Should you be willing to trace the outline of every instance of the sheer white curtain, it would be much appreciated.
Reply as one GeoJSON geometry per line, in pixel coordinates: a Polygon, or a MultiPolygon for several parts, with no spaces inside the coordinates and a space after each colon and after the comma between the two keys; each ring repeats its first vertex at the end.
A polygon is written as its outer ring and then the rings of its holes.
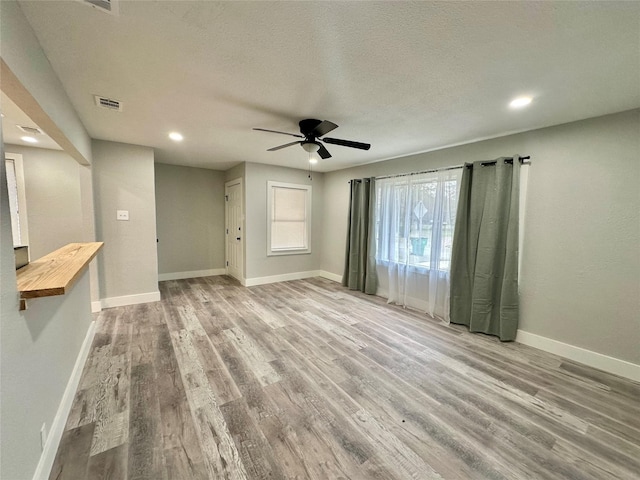
{"type": "Polygon", "coordinates": [[[433,317],[449,322],[449,275],[452,242],[462,168],[428,173],[402,176],[377,180],[376,231],[376,265],[379,283],[378,293],[387,297],[389,302],[420,309],[433,317]]]}

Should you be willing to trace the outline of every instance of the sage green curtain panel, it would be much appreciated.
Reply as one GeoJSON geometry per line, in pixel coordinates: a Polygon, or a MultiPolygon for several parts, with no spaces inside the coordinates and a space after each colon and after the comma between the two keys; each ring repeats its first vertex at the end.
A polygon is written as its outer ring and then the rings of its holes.
{"type": "Polygon", "coordinates": [[[352,290],[359,290],[368,294],[376,294],[377,282],[375,259],[375,195],[376,191],[375,178],[370,178],[351,180],[351,189],[349,215],[345,261],[345,267],[342,284],[352,290]]]}
{"type": "Polygon", "coordinates": [[[451,323],[467,325],[472,332],[480,332],[498,336],[501,341],[514,341],[516,336],[519,314],[518,287],[518,245],[520,160],[516,155],[512,164],[506,163],[504,158],[497,159],[494,165],[482,165],[488,162],[475,162],[464,169],[461,184],[452,250],[450,310],[451,323]]]}

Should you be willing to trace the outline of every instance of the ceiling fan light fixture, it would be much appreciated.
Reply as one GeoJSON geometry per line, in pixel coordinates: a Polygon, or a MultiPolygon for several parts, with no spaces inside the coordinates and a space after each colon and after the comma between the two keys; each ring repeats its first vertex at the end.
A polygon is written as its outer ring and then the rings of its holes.
{"type": "Polygon", "coordinates": [[[317,144],[312,142],[305,142],[301,143],[302,148],[309,153],[317,153],[320,148],[321,147],[317,144]]]}

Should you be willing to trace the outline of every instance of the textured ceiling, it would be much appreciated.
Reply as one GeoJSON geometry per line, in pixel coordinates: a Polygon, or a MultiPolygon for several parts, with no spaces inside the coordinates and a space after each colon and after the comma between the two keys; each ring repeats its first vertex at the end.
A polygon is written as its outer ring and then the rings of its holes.
{"type": "Polygon", "coordinates": [[[88,131],[95,138],[155,147],[156,161],[225,170],[240,160],[306,168],[306,153],[298,146],[270,153],[265,149],[294,140],[288,136],[252,131],[252,126],[297,133],[297,121],[307,117],[331,120],[341,126],[328,136],[372,143],[368,152],[327,145],[334,158],[321,161],[316,169],[327,171],[457,144],[634,108],[640,106],[640,2],[220,2],[120,1],[119,16],[108,15],[74,1],[19,2],[88,131]],[[94,106],[93,94],[119,99],[125,105],[122,113],[101,110],[94,106]],[[531,107],[516,111],[508,108],[509,100],[524,93],[535,97],[531,107]],[[166,135],[174,129],[186,136],[182,144],[173,144],[166,135]]]}

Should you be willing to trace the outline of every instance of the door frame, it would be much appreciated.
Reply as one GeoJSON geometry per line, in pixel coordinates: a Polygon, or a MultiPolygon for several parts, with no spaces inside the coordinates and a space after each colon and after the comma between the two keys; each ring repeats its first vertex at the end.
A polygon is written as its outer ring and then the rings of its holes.
{"type": "Polygon", "coordinates": [[[227,275],[231,275],[242,283],[244,283],[244,258],[245,220],[244,209],[243,186],[243,177],[238,177],[238,178],[225,182],[225,270],[227,275]],[[240,216],[241,230],[239,252],[239,258],[241,262],[238,274],[240,278],[236,277],[230,273],[228,264],[229,258],[229,216],[228,189],[236,185],[239,185],[240,197],[240,216]]]}
{"type": "Polygon", "coordinates": [[[22,154],[13,153],[5,151],[5,162],[9,161],[13,162],[18,196],[18,210],[20,241],[21,245],[30,245],[28,231],[28,219],[25,182],[23,163],[23,158],[22,154]]]}

